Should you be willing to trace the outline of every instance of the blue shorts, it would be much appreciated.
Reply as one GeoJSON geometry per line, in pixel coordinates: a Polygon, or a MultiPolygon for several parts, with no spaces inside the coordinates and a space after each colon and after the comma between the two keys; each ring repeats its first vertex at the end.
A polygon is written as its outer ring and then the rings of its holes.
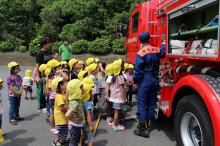
{"type": "Polygon", "coordinates": [[[94,142],[94,133],[90,131],[89,125],[87,122],[83,128],[82,129],[83,133],[83,137],[85,135],[87,135],[87,141],[90,142],[94,142]]]}
{"type": "Polygon", "coordinates": [[[50,94],[47,94],[46,104],[47,108],[47,114],[50,115],[51,115],[50,108],[51,110],[51,108],[50,104],[49,99],[50,94]]]}
{"type": "Polygon", "coordinates": [[[125,109],[126,108],[125,105],[124,105],[121,103],[114,103],[113,101],[113,105],[112,108],[115,109],[120,109],[118,110],[122,109],[125,109]]]}

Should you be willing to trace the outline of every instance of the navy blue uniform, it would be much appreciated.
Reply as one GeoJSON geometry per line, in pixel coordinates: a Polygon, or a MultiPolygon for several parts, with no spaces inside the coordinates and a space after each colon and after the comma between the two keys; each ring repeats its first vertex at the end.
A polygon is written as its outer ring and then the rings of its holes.
{"type": "Polygon", "coordinates": [[[138,84],[138,91],[137,108],[138,106],[137,116],[140,121],[146,121],[151,119],[154,115],[154,110],[156,102],[157,96],[157,90],[159,85],[159,81],[157,77],[155,76],[154,72],[159,72],[160,58],[164,58],[165,56],[165,46],[166,45],[162,44],[160,49],[156,47],[153,47],[148,44],[144,46],[143,46],[141,50],[139,50],[136,56],[135,71],[134,80],[134,84],[138,84]]]}

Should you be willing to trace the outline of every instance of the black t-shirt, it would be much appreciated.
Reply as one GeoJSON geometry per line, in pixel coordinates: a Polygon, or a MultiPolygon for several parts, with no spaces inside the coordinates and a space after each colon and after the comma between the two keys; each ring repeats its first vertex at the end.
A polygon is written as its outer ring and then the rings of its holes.
{"type": "Polygon", "coordinates": [[[76,71],[72,71],[70,75],[71,76],[71,80],[74,79],[78,79],[78,72],[76,71]]]}
{"type": "Polygon", "coordinates": [[[36,56],[36,63],[40,65],[43,64],[47,64],[47,62],[51,60],[52,59],[53,59],[51,55],[51,52],[49,51],[45,51],[39,50],[36,56]]]}

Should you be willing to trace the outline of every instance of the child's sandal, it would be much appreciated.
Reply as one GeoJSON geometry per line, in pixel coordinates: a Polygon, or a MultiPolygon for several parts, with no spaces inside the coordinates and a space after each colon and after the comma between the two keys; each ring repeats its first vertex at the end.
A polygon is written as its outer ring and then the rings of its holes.
{"type": "Polygon", "coordinates": [[[13,125],[17,125],[17,121],[13,120],[9,121],[9,123],[13,125]]]}

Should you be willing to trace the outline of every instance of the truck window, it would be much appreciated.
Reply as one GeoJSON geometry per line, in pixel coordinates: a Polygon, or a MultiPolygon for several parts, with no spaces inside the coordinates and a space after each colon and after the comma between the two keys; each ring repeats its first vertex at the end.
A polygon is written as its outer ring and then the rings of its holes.
{"type": "Polygon", "coordinates": [[[136,33],[138,30],[139,16],[140,11],[137,11],[132,17],[132,33],[136,33]]]}

